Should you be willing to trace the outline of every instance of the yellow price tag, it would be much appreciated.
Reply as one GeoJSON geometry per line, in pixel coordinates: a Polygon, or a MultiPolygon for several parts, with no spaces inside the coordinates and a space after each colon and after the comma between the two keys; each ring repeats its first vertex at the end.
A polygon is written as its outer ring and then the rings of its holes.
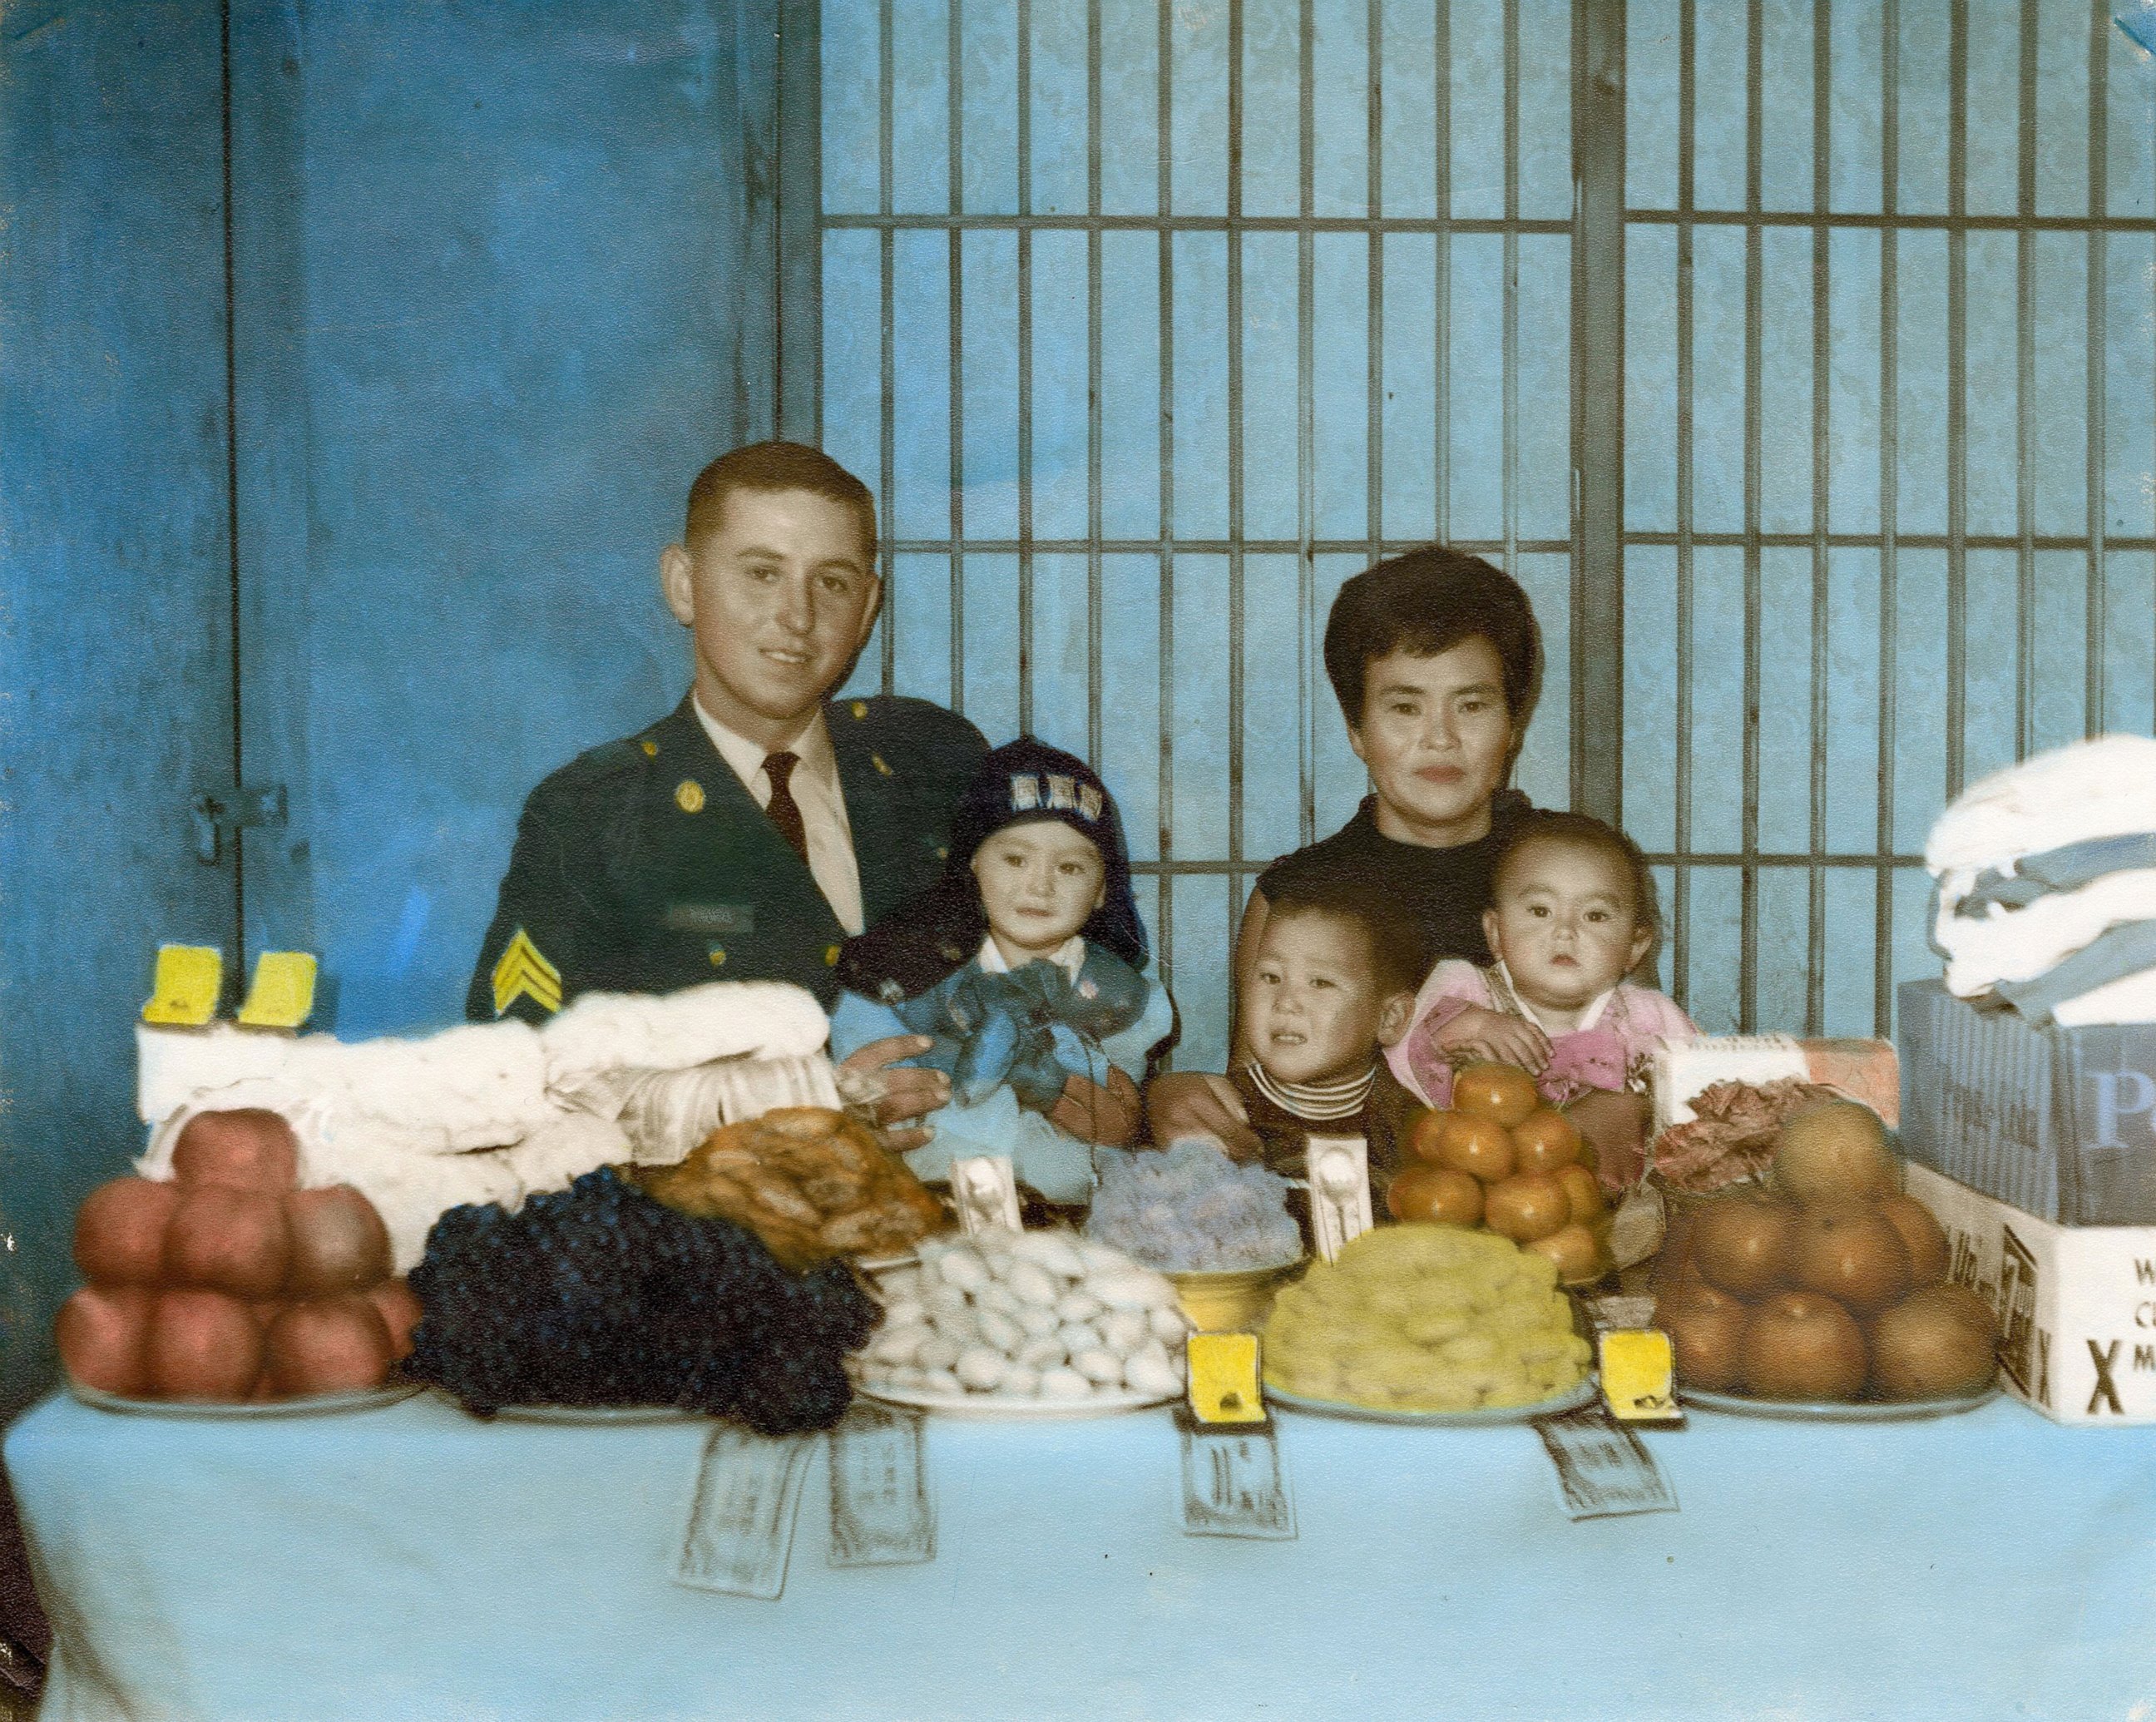
{"type": "Polygon", "coordinates": [[[1613,1416],[1620,1421],[1673,1421],[1682,1416],[1673,1389],[1674,1354],[1670,1336],[1657,1329],[1611,1329],[1600,1334],[1599,1345],[1602,1391],[1613,1416]]]}
{"type": "Polygon", "coordinates": [[[1256,1335],[1248,1333],[1200,1333],[1189,1335],[1186,1341],[1188,1370],[1188,1399],[1193,1414],[1199,1422],[1233,1424],[1265,1421],[1266,1415],[1259,1380],[1259,1343],[1256,1335]]]}
{"type": "Polygon", "coordinates": [[[214,1017],[222,988],[223,963],[221,950],[217,948],[167,944],[159,948],[152,995],[143,1009],[143,1020],[154,1025],[203,1025],[214,1017]]]}
{"type": "Polygon", "coordinates": [[[318,968],[316,958],[311,954],[296,952],[265,952],[258,959],[249,994],[239,1013],[238,1021],[248,1026],[296,1030],[311,1014],[318,968]]]}

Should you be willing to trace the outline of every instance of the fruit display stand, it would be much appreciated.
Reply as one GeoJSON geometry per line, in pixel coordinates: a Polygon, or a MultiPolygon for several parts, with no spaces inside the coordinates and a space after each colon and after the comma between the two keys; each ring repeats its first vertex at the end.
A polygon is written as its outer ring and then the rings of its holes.
{"type": "Polygon", "coordinates": [[[768,1601],[684,1586],[675,1576],[710,1420],[582,1426],[474,1418],[427,1394],[355,1415],[238,1421],[118,1416],[55,1396],[9,1430],[4,1453],[56,1634],[47,1722],[144,1715],[247,1718],[1147,1717],[2128,1717],[2156,1699],[2148,1622],[2156,1616],[2156,1427],[2066,1430],[2003,1398],[1967,1415],[1887,1425],[1806,1425],[1695,1412],[1688,1426],[1644,1435],[1680,1510],[1568,1519],[1535,1428],[1406,1429],[1279,1411],[1275,1424],[1297,1522],[1291,1541],[1186,1535],[1178,1513],[1178,1428],[1167,1411],[1027,1426],[929,1419],[923,1447],[936,1528],[932,1558],[912,1565],[832,1565],[824,1442],[812,1442],[783,1595],[768,1601]]]}

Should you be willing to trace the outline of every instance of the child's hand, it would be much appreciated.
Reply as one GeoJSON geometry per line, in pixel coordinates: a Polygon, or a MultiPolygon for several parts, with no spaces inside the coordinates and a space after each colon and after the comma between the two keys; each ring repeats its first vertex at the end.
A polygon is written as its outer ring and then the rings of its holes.
{"type": "Polygon", "coordinates": [[[1474,1058],[1514,1065],[1538,1074],[1548,1062],[1549,1044],[1543,1031],[1533,1023],[1484,1007],[1467,1005],[1432,1032],[1432,1042],[1452,1061],[1474,1058]]]}
{"type": "Polygon", "coordinates": [[[1067,1079],[1061,1095],[1047,1114],[1051,1123],[1070,1134],[1089,1143],[1118,1148],[1127,1146],[1136,1134],[1142,1112],[1139,1091],[1133,1081],[1121,1070],[1110,1066],[1105,1086],[1074,1074],[1067,1079]]]}

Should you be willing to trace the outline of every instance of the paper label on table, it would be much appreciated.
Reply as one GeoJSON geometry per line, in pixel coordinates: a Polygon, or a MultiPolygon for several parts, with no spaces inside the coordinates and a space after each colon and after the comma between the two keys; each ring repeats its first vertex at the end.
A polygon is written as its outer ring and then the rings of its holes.
{"type": "Polygon", "coordinates": [[[783,1591],[801,1489],[813,1435],[765,1438],[730,1422],[716,1426],[705,1448],[691,1512],[675,1577],[683,1585],[766,1600],[776,1600],[783,1591]]]}
{"type": "Polygon", "coordinates": [[[1646,1447],[1632,1429],[1617,1422],[1599,1405],[1537,1421],[1537,1427],[1553,1466],[1564,1509],[1573,1519],[1678,1509],[1676,1497],[1646,1447]]]}
{"type": "Polygon", "coordinates": [[[1297,1538],[1293,1505],[1275,1432],[1270,1428],[1238,1430],[1231,1426],[1206,1427],[1180,1416],[1183,1526],[1186,1534],[1284,1540],[1297,1538]]]}
{"type": "Polygon", "coordinates": [[[1613,1416],[1625,1421],[1677,1421],[1683,1416],[1673,1390],[1674,1352],[1669,1335],[1659,1329],[1635,1328],[1605,1330],[1598,1335],[1601,1384],[1604,1401],[1613,1416]]]}
{"type": "Polygon", "coordinates": [[[1335,1260],[1344,1244],[1369,1230],[1373,1221],[1369,1186],[1367,1139],[1358,1136],[1331,1136],[1309,1134],[1306,1159],[1312,1231],[1317,1251],[1327,1262],[1335,1260]]]}
{"type": "Polygon", "coordinates": [[[163,945],[158,949],[152,997],[146,1002],[142,1013],[144,1021],[157,1025],[198,1026],[209,1023],[215,1013],[222,989],[223,970],[222,950],[214,947],[163,945]]]}
{"type": "Polygon", "coordinates": [[[936,1518],[927,1486],[921,1415],[857,1401],[829,1436],[830,1565],[839,1567],[921,1563],[934,1559],[936,1518]]]}
{"type": "Polygon", "coordinates": [[[236,1020],[246,1026],[296,1030],[312,1012],[318,969],[317,959],[311,954],[297,952],[265,952],[258,959],[249,992],[236,1020]]]}
{"type": "Polygon", "coordinates": [[[1188,1403],[1197,1421],[1211,1426],[1264,1422],[1267,1417],[1260,1383],[1258,1339],[1250,1333],[1199,1333],[1187,1337],[1188,1403]]]}
{"type": "Polygon", "coordinates": [[[949,1180],[963,1232],[969,1237],[986,1230],[1002,1228],[1014,1231],[1023,1228],[1013,1161],[1009,1155],[985,1155],[953,1158],[950,1164],[949,1180]]]}

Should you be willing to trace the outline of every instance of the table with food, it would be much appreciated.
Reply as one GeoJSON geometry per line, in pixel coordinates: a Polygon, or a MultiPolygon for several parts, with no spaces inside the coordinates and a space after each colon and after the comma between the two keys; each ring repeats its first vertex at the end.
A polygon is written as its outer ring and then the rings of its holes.
{"type": "Polygon", "coordinates": [[[1103,1156],[1091,1203],[1023,1216],[1007,1160],[1001,1209],[916,1175],[827,1048],[826,1015],[796,987],[716,982],[662,997],[588,993],[550,1017],[358,1043],[197,1018],[140,1025],[141,1161],[81,1204],[74,1245],[84,1284],[58,1317],[65,1386],[12,1426],[5,1454],[54,1634],[46,1717],[837,1715],[2138,1716],[2156,1704],[2156,1526],[2147,1483],[2156,1454],[2156,1025],[2031,995],[1982,968],[1982,936],[2035,907],[2038,867],[1953,852],[1953,812],[1933,842],[1945,976],[1904,986],[1897,1041],[1668,1036],[1649,1061],[1645,1172],[1605,1179],[1589,1138],[1524,1067],[1460,1058],[1441,1104],[1413,1110],[1384,1176],[1356,1136],[1312,1132],[1298,1178],[1196,1138],[1103,1156]]]}

